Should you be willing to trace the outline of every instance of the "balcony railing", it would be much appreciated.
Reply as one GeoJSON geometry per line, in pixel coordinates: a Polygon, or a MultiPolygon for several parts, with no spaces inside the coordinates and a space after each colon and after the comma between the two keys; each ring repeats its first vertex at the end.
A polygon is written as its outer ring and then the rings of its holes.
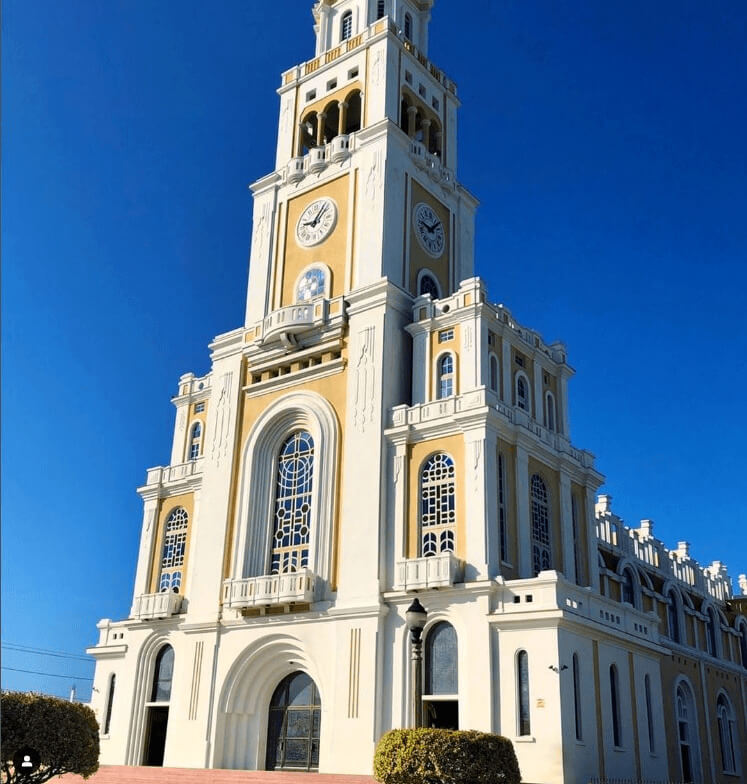
{"type": "Polygon", "coordinates": [[[329,142],[321,146],[312,148],[306,155],[292,158],[286,168],[286,179],[291,183],[298,183],[310,174],[318,174],[332,163],[341,163],[347,159],[355,146],[355,133],[339,134],[329,142]]]}
{"type": "Polygon", "coordinates": [[[188,478],[202,473],[203,457],[189,462],[163,467],[155,467],[147,470],[146,482],[146,486],[161,484],[166,484],[188,478]]]}
{"type": "Polygon", "coordinates": [[[294,573],[247,578],[225,580],[223,586],[223,602],[225,606],[237,609],[255,607],[289,605],[299,603],[310,603],[314,601],[316,579],[314,573],[307,569],[294,573]]]}
{"type": "Polygon", "coordinates": [[[451,553],[447,552],[435,556],[410,559],[397,563],[396,567],[395,590],[413,590],[451,587],[461,579],[463,568],[463,562],[451,553]]]}
{"type": "Polygon", "coordinates": [[[137,620],[146,620],[166,618],[176,614],[181,610],[182,598],[179,594],[172,592],[161,592],[163,593],[145,594],[136,597],[131,610],[130,617],[137,620]]]}

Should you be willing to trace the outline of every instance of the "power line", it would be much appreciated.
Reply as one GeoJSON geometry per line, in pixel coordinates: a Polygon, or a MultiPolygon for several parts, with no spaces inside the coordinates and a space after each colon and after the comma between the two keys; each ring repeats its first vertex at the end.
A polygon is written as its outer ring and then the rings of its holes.
{"type": "Polygon", "coordinates": [[[84,680],[93,681],[93,678],[84,676],[70,675],[63,675],[38,671],[34,671],[10,667],[2,665],[1,670],[8,670],[16,672],[62,678],[75,681],[76,680],[84,680]]]}
{"type": "Polygon", "coordinates": [[[93,661],[91,657],[67,652],[40,648],[13,643],[2,642],[2,648],[12,651],[63,658],[76,659],[90,663],[93,661]]]}

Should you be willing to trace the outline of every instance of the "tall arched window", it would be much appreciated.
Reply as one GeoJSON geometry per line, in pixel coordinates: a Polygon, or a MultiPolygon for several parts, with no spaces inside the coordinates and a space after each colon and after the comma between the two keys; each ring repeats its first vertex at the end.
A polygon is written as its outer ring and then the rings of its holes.
{"type": "Polygon", "coordinates": [[[534,576],[536,576],[541,572],[552,568],[552,563],[550,541],[550,523],[548,490],[540,475],[534,474],[531,481],[532,539],[532,552],[534,576]]]}
{"type": "Polygon", "coordinates": [[[292,573],[309,566],[309,553],[314,457],[314,444],[312,436],[307,431],[298,431],[289,436],[281,447],[278,458],[274,510],[274,528],[271,557],[270,574],[292,573]]]}
{"type": "Polygon", "coordinates": [[[609,674],[610,678],[610,691],[611,711],[613,735],[613,742],[615,747],[622,747],[622,734],[620,708],[619,700],[620,696],[618,671],[616,665],[611,665],[609,674]]]}
{"type": "Polygon", "coordinates": [[[556,427],[556,414],[555,399],[551,392],[547,392],[545,396],[545,427],[551,431],[555,431],[556,427]]]}
{"type": "Polygon", "coordinates": [[[168,703],[170,699],[172,684],[174,664],[174,649],[169,645],[164,645],[159,652],[157,656],[154,671],[150,702],[155,703],[168,703]]]}
{"type": "Polygon", "coordinates": [[[528,654],[523,650],[517,654],[517,672],[518,734],[520,736],[531,736],[530,705],[528,654]]]}
{"type": "Polygon", "coordinates": [[[577,741],[583,740],[582,710],[581,685],[578,654],[574,653],[572,662],[573,676],[574,700],[575,730],[577,741]]]}
{"type": "Polygon", "coordinates": [[[455,466],[451,457],[444,453],[436,453],[425,462],[421,475],[421,556],[430,557],[442,552],[454,552],[456,520],[455,509],[455,466]]]}
{"type": "Polygon", "coordinates": [[[644,685],[646,709],[647,726],[649,750],[651,754],[655,753],[655,741],[653,717],[651,682],[650,676],[646,673],[644,680],[644,685]]]}
{"type": "Polygon", "coordinates": [[[107,698],[105,717],[103,729],[103,735],[110,735],[112,710],[115,692],[116,674],[111,674],[109,682],[109,686],[107,698]]]}
{"type": "Polygon", "coordinates": [[[674,591],[671,589],[667,595],[667,611],[668,633],[669,638],[675,642],[680,643],[681,641],[679,618],[679,604],[674,591]]]}
{"type": "Polygon", "coordinates": [[[446,353],[438,361],[437,394],[438,400],[449,397],[454,394],[454,359],[452,353],[446,353]]]}
{"type": "Polygon", "coordinates": [[[424,711],[427,721],[427,726],[444,729],[458,729],[458,663],[457,636],[454,627],[446,622],[439,622],[429,631],[425,640],[425,650],[424,711]]]}
{"type": "Polygon", "coordinates": [[[341,40],[344,41],[349,39],[352,37],[353,19],[352,11],[348,11],[343,14],[341,22],[341,40]]]}
{"type": "Polygon", "coordinates": [[[694,701],[691,690],[686,683],[682,682],[678,686],[676,692],[676,710],[678,726],[678,734],[682,780],[687,783],[694,781],[700,767],[700,757],[694,701]]]}
{"type": "Polygon", "coordinates": [[[519,408],[525,411],[529,411],[530,409],[529,386],[527,378],[523,373],[519,373],[516,378],[515,401],[515,405],[519,408]]]}
{"type": "Polygon", "coordinates": [[[491,354],[489,362],[489,382],[490,388],[494,393],[499,394],[499,371],[498,360],[495,355],[491,354]]]}
{"type": "Polygon", "coordinates": [[[705,613],[706,617],[706,648],[708,653],[714,657],[718,655],[717,634],[718,623],[715,612],[712,608],[708,608],[705,613]]]}
{"type": "Polygon", "coordinates": [[[418,289],[418,296],[429,294],[433,300],[439,300],[441,295],[439,286],[435,278],[431,275],[425,272],[420,274],[418,289]]]}
{"type": "Polygon", "coordinates": [[[177,507],[170,514],[165,524],[163,550],[159,583],[159,592],[166,592],[171,591],[179,593],[182,583],[182,574],[185,558],[189,519],[186,510],[182,507],[177,507]]]}
{"type": "Polygon", "coordinates": [[[408,13],[406,13],[404,19],[404,34],[406,39],[411,40],[412,38],[412,16],[408,13]]]}
{"type": "Polygon", "coordinates": [[[201,452],[202,430],[202,425],[200,422],[196,422],[192,428],[190,437],[189,460],[195,460],[199,457],[201,452]]]}
{"type": "Polygon", "coordinates": [[[722,691],[717,700],[717,717],[723,773],[737,774],[736,739],[737,735],[736,720],[732,706],[727,696],[722,691]]]}
{"type": "Polygon", "coordinates": [[[625,568],[622,573],[621,592],[621,601],[635,607],[637,606],[636,597],[636,590],[634,578],[632,570],[629,568],[625,568]]]}
{"type": "Polygon", "coordinates": [[[385,15],[385,0],[377,0],[377,4],[376,17],[377,20],[383,18],[385,15]]]}

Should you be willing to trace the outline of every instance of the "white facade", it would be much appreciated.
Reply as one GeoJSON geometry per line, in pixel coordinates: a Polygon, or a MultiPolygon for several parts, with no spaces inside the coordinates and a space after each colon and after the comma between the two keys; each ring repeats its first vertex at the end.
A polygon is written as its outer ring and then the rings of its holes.
{"type": "Polygon", "coordinates": [[[735,598],[722,564],[700,569],[684,543],[672,552],[654,537],[650,520],[630,530],[613,513],[592,455],[571,443],[566,349],[521,326],[504,306],[491,306],[473,260],[475,199],[456,180],[456,86],[426,57],[431,0],[324,0],[315,5],[316,57],[282,75],[276,170],[253,185],[255,205],[245,325],[213,340],[209,374],[179,378],[171,465],[150,469],[143,487],[144,515],[130,618],[100,621],[93,705],[102,727],[102,764],[251,769],[272,767],[370,774],[375,743],[385,731],[410,724],[409,644],[404,614],[415,593],[429,612],[424,647],[446,663],[439,668],[426,662],[425,702],[430,723],[499,733],[513,739],[525,781],[547,784],[584,784],[592,776],[684,780],[688,764],[698,782],[738,781],[747,764],[747,599],[735,598]],[[695,697],[690,746],[677,742],[677,697],[684,676],[695,697]],[[283,706],[283,683],[301,672],[306,702],[283,706]],[[722,745],[732,731],[733,758],[722,745]]]}

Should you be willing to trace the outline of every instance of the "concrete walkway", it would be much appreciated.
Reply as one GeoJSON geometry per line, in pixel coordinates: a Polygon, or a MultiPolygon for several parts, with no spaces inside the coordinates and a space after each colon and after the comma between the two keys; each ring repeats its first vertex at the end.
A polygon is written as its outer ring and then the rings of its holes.
{"type": "MultiPolygon", "coordinates": [[[[250,771],[148,767],[102,766],[97,774],[87,780],[91,784],[375,784],[375,779],[366,776],[281,772],[250,771]]],[[[51,780],[68,784],[83,784],[85,780],[78,776],[68,775],[51,780]]]]}

